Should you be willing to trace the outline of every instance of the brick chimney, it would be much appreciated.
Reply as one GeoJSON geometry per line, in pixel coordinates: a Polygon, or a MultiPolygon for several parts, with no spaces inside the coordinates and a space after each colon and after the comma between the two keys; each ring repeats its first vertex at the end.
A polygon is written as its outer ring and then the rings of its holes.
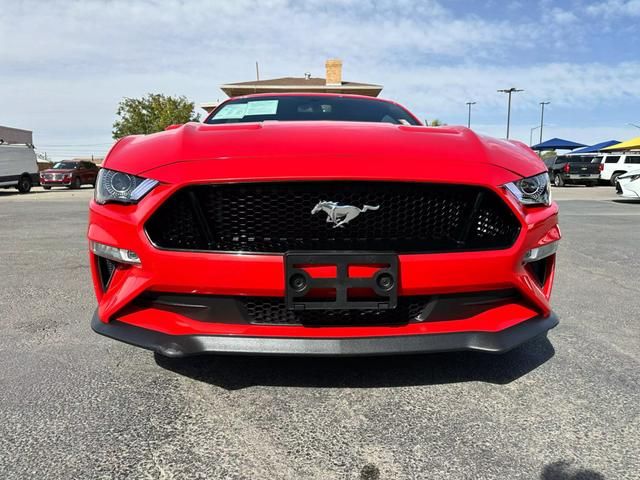
{"type": "Polygon", "coordinates": [[[326,70],[326,85],[342,85],[342,61],[339,59],[328,59],[325,64],[326,70]]]}

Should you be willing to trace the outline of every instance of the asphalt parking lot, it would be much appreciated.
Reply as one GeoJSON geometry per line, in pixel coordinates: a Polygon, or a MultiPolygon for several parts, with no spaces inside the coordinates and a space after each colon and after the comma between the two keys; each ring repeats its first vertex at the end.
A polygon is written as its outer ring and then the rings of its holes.
{"type": "Polygon", "coordinates": [[[150,353],[93,334],[88,324],[95,305],[87,262],[85,234],[87,203],[93,191],[39,190],[26,196],[0,189],[0,478],[68,478],[399,479],[410,478],[585,480],[640,478],[640,204],[617,201],[611,187],[555,189],[554,194],[560,205],[563,236],[553,303],[562,323],[548,335],[502,356],[463,353],[372,359],[316,359],[211,357],[166,362],[150,353]]]}

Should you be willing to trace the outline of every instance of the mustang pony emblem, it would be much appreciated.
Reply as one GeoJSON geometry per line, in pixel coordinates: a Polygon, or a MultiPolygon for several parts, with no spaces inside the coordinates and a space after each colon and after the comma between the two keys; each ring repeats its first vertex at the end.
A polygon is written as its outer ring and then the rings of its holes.
{"type": "Polygon", "coordinates": [[[326,201],[321,201],[312,209],[311,213],[315,214],[323,210],[328,215],[326,221],[328,223],[334,223],[333,228],[343,227],[352,220],[364,212],[378,210],[380,206],[376,206],[364,205],[362,209],[354,206],[346,205],[340,205],[336,202],[326,201]]]}

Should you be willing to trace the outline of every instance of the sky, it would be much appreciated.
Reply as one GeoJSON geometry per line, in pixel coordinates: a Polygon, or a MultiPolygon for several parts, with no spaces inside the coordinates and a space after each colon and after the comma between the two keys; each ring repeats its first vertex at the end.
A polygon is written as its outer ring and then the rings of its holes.
{"type": "MultiPolygon", "coordinates": [[[[450,125],[467,124],[467,101],[473,101],[472,128],[480,133],[505,137],[507,97],[496,90],[514,86],[525,91],[513,95],[511,137],[530,143],[531,129],[540,124],[540,102],[546,100],[544,138],[561,137],[589,144],[611,139],[623,140],[640,134],[640,129],[627,124],[640,122],[640,0],[485,0],[238,0],[36,1],[0,0],[0,124],[33,130],[37,149],[57,159],[83,155],[103,155],[112,143],[111,131],[118,102],[124,97],[138,97],[151,92],[185,96],[197,104],[224,99],[220,84],[255,79],[255,61],[259,62],[261,79],[310,74],[324,78],[324,63],[327,58],[343,59],[343,80],[385,85],[380,97],[396,100],[424,119],[438,119],[450,125]]],[[[540,131],[533,130],[534,144],[540,131]]]]}

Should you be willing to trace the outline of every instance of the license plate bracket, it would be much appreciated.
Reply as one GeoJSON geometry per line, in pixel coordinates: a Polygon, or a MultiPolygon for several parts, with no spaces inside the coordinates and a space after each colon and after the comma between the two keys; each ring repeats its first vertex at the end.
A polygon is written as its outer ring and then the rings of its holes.
{"type": "Polygon", "coordinates": [[[372,310],[392,309],[397,306],[398,276],[398,259],[395,253],[341,252],[286,252],[285,257],[285,288],[287,308],[293,310],[345,309],[361,310],[365,309],[372,310]],[[335,268],[335,276],[313,277],[308,270],[319,266],[335,268]],[[376,270],[369,276],[350,276],[350,267],[365,267],[376,270]],[[332,292],[335,291],[335,296],[313,297],[307,294],[318,289],[332,292]],[[372,291],[372,296],[359,297],[350,293],[363,290],[372,291]]]}

